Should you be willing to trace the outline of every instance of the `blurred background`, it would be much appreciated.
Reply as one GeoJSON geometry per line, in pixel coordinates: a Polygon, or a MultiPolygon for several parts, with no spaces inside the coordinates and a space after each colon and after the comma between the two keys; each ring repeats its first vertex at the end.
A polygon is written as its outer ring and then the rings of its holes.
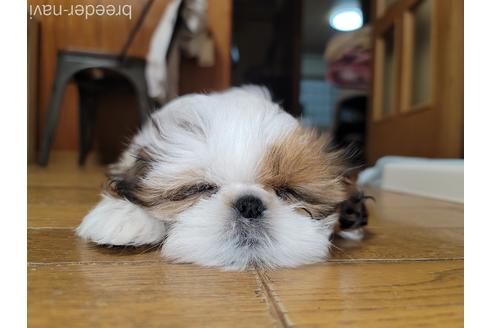
{"type": "Polygon", "coordinates": [[[329,133],[336,147],[349,147],[351,164],[362,167],[372,165],[381,157],[391,155],[433,158],[463,158],[463,0],[270,0],[211,0],[207,1],[147,0],[28,0],[28,160],[49,166],[49,153],[55,151],[79,152],[79,163],[83,164],[87,154],[94,154],[103,164],[114,161],[145,118],[145,114],[161,106],[178,95],[226,89],[231,86],[252,83],[268,86],[276,101],[305,124],[329,133]]]}

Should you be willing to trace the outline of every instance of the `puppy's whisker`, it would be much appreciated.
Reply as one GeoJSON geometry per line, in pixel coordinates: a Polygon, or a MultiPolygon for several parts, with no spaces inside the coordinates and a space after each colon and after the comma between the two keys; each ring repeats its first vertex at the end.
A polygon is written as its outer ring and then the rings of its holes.
{"type": "Polygon", "coordinates": [[[147,248],[143,249],[140,253],[137,254],[140,255],[141,255],[150,251],[157,248],[161,247],[163,244],[163,242],[157,244],[151,245],[147,248]]]}

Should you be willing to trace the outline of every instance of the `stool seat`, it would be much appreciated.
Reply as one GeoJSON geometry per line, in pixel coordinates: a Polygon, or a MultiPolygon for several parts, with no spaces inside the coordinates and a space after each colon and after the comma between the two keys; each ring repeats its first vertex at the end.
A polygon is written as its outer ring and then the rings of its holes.
{"type": "Polygon", "coordinates": [[[111,54],[69,51],[59,51],[57,57],[57,66],[50,99],[46,113],[45,123],[42,134],[38,159],[38,164],[44,166],[48,164],[50,150],[60,111],[60,106],[66,86],[72,78],[77,85],[79,92],[79,123],[80,129],[79,148],[79,164],[83,165],[87,154],[89,150],[92,130],[89,118],[95,109],[96,105],[96,95],[104,86],[92,80],[86,75],[78,74],[88,69],[101,69],[116,72],[129,82],[135,91],[139,108],[140,123],[143,124],[152,112],[152,105],[147,93],[147,89],[145,77],[145,60],[140,58],[126,57],[122,60],[120,56],[111,54]]]}

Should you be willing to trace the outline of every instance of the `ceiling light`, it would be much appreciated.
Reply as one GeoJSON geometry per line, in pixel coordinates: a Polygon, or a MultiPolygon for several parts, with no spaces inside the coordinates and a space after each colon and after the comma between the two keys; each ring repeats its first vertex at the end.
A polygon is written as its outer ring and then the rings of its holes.
{"type": "Polygon", "coordinates": [[[361,10],[357,3],[352,1],[350,5],[344,4],[335,7],[330,11],[329,18],[329,22],[330,26],[336,30],[341,31],[351,31],[359,29],[363,24],[363,15],[361,10]]]}

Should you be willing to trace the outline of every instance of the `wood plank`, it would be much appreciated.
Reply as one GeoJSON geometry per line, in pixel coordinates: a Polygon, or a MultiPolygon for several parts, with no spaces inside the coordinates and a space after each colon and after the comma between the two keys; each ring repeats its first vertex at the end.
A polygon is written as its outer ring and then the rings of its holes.
{"type": "Polygon", "coordinates": [[[28,218],[27,222],[28,228],[52,227],[61,228],[74,228],[79,225],[82,219],[88,212],[91,208],[95,206],[100,199],[98,188],[77,188],[55,187],[40,187],[34,186],[29,188],[27,192],[28,196],[28,218]]]}
{"type": "Polygon", "coordinates": [[[299,327],[415,327],[419,326],[440,327],[463,327],[463,261],[447,261],[445,262],[429,262],[370,264],[324,264],[305,267],[301,270],[292,269],[260,274],[266,283],[271,294],[276,300],[278,309],[287,323],[299,327]]]}
{"type": "Polygon", "coordinates": [[[98,163],[93,153],[89,156],[85,165],[81,167],[77,165],[77,153],[70,151],[64,152],[57,151],[50,153],[50,164],[46,167],[42,167],[32,164],[28,166],[28,187],[32,187],[36,186],[43,187],[60,187],[83,188],[88,188],[97,192],[105,179],[106,167],[98,164],[98,163]]]}
{"type": "Polygon", "coordinates": [[[464,237],[462,228],[428,228],[410,227],[408,228],[371,228],[367,229],[365,238],[359,242],[338,238],[335,239],[335,246],[332,250],[332,261],[346,260],[350,261],[361,260],[372,260],[376,261],[385,260],[412,260],[435,259],[462,259],[464,256],[464,237]]]}
{"type": "MultiPolygon", "coordinates": [[[[463,259],[463,229],[425,229],[419,228],[410,230],[392,229],[373,229],[368,237],[360,243],[337,238],[329,261],[344,261],[371,260],[376,261],[395,260],[452,259],[463,259]]],[[[139,248],[127,247],[117,247],[109,248],[105,246],[98,246],[75,237],[73,229],[28,229],[28,261],[38,263],[49,263],[84,262],[88,263],[113,261],[114,262],[139,261],[165,261],[159,254],[159,247],[148,246],[139,248]]]]}
{"type": "Polygon", "coordinates": [[[117,247],[99,246],[76,237],[73,229],[28,229],[27,243],[28,253],[28,263],[84,263],[107,262],[140,262],[145,261],[164,262],[159,253],[160,246],[145,246],[137,248],[133,247],[117,247]]]}
{"type": "Polygon", "coordinates": [[[254,272],[221,272],[214,269],[200,268],[190,265],[153,264],[117,264],[44,266],[32,265],[28,267],[28,327],[205,327],[275,327],[275,321],[270,315],[268,305],[259,283],[254,272]]]}
{"type": "MultiPolygon", "coordinates": [[[[102,170],[100,175],[92,175],[74,174],[73,172],[61,171],[57,172],[53,170],[40,168],[38,169],[32,169],[28,174],[28,186],[39,186],[64,187],[74,187],[79,186],[79,188],[89,188],[95,192],[100,189],[105,179],[102,170]],[[42,171],[42,174],[36,174],[42,171]]],[[[84,172],[82,168],[80,172],[84,172]]]]}

